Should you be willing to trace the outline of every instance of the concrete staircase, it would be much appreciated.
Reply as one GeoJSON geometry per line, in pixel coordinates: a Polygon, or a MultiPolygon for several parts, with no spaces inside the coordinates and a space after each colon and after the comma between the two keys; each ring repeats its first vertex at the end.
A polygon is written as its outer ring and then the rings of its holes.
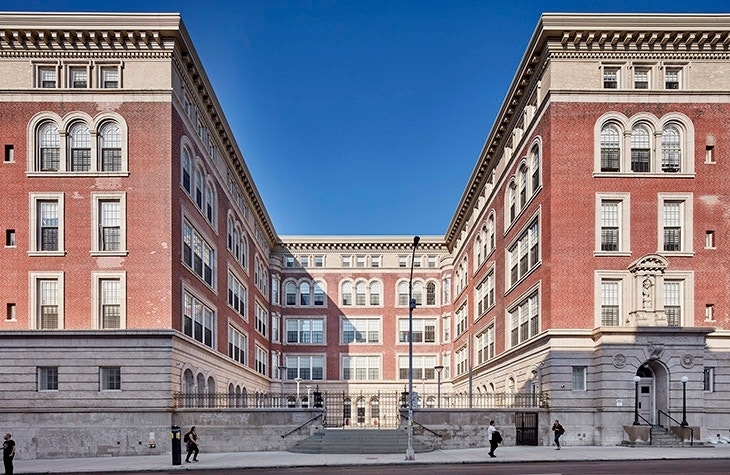
{"type": "MultiPolygon", "coordinates": [[[[313,454],[382,454],[401,453],[405,455],[408,445],[408,435],[405,429],[392,430],[382,429],[326,429],[315,433],[308,438],[301,441],[288,450],[291,452],[313,454]]],[[[413,448],[415,453],[431,452],[433,448],[413,438],[413,448]]]]}
{"type": "Polygon", "coordinates": [[[660,426],[651,426],[651,445],[657,447],[669,448],[672,447],[684,447],[690,445],[684,442],[681,438],[671,432],[667,428],[660,426]]]}

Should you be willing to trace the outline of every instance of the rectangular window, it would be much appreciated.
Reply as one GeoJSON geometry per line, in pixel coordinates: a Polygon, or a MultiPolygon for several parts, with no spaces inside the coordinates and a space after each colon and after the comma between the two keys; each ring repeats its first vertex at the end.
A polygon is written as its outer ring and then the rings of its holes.
{"type": "Polygon", "coordinates": [[[347,268],[351,267],[351,256],[342,256],[341,261],[341,265],[342,267],[347,268]]]}
{"type": "Polygon", "coordinates": [[[122,328],[122,307],[123,303],[122,296],[123,292],[122,287],[122,283],[120,279],[115,279],[103,278],[98,281],[99,289],[99,308],[100,324],[99,328],[106,329],[118,329],[122,328]]]}
{"type": "Polygon", "coordinates": [[[451,338],[450,339],[451,331],[451,320],[450,316],[445,316],[442,320],[442,334],[443,342],[449,342],[451,338]]]}
{"type": "Polygon", "coordinates": [[[365,256],[356,256],[356,267],[360,268],[364,268],[365,266],[366,260],[365,256]]]}
{"type": "Polygon", "coordinates": [[[512,245],[508,252],[510,267],[510,276],[509,285],[512,287],[539,264],[539,229],[538,222],[536,219],[519,237],[516,242],[512,245]]]}
{"type": "Polygon", "coordinates": [[[228,276],[228,305],[235,310],[237,314],[238,314],[246,320],[249,318],[246,311],[247,305],[247,289],[233,273],[229,271],[228,276]]]}
{"type": "Polygon", "coordinates": [[[119,69],[115,66],[104,66],[100,68],[100,88],[119,88],[119,69]]]}
{"type": "Polygon", "coordinates": [[[483,363],[495,356],[495,346],[494,335],[495,329],[494,325],[490,325],[484,332],[476,336],[476,349],[477,353],[476,358],[477,364],[483,363]]]}
{"type": "Polygon", "coordinates": [[[324,256],[314,256],[314,267],[320,268],[324,267],[324,256]]]}
{"type": "Polygon", "coordinates": [[[59,329],[59,319],[60,289],[58,279],[37,279],[37,292],[39,307],[38,306],[37,325],[37,329],[59,329]]]}
{"type": "Polygon", "coordinates": [[[86,67],[71,67],[68,69],[69,77],[69,83],[68,87],[73,88],[88,88],[88,71],[86,67]]]}
{"type": "Polygon", "coordinates": [[[37,373],[38,381],[37,383],[38,391],[58,391],[58,367],[37,367],[37,373]]]}
{"type": "Polygon", "coordinates": [[[366,343],[380,343],[381,326],[380,319],[372,318],[364,318],[360,319],[348,318],[341,319],[341,344],[366,343]]]}
{"type": "Polygon", "coordinates": [[[442,280],[442,300],[444,304],[450,303],[451,301],[451,277],[447,277],[442,280]]]}
{"type": "Polygon", "coordinates": [[[456,331],[456,337],[460,336],[467,330],[468,324],[468,317],[467,304],[463,304],[455,313],[456,331]]]}
{"type": "Polygon", "coordinates": [[[268,376],[268,352],[262,348],[256,345],[255,350],[255,370],[259,373],[263,375],[268,376]]]}
{"type": "Polygon", "coordinates": [[[14,146],[11,144],[7,144],[5,145],[4,162],[7,163],[11,163],[15,161],[14,158],[14,146]]]}
{"type": "Polygon", "coordinates": [[[244,334],[232,326],[229,325],[228,330],[228,356],[234,360],[244,365],[247,365],[247,351],[248,347],[247,338],[244,334]]]}
{"type": "Polygon", "coordinates": [[[703,371],[703,390],[706,392],[714,392],[714,367],[705,367],[703,371]]]}
{"type": "Polygon", "coordinates": [[[476,287],[476,300],[477,314],[481,315],[494,306],[495,302],[495,287],[494,270],[491,270],[482,282],[476,287]]]}
{"type": "Polygon", "coordinates": [[[398,256],[398,267],[403,268],[409,267],[408,266],[408,257],[406,256],[398,256]]]}
{"type": "Polygon", "coordinates": [[[6,235],[5,246],[8,247],[16,247],[16,234],[14,229],[7,229],[6,231],[6,235]]]}
{"type": "Polygon", "coordinates": [[[215,330],[215,313],[211,308],[204,304],[198,299],[187,292],[184,292],[183,325],[184,334],[191,337],[209,347],[214,348],[215,342],[214,334],[215,330]]]}
{"type": "Polygon", "coordinates": [[[287,256],[285,259],[285,265],[287,268],[291,268],[295,267],[295,260],[293,256],[287,256]]]}
{"type": "MultiPolygon", "coordinates": [[[[412,376],[413,380],[435,380],[435,367],[437,364],[437,360],[436,356],[413,355],[412,376]]],[[[398,363],[399,379],[404,380],[409,379],[409,355],[402,355],[398,357],[398,363]]]]}
{"type": "Polygon", "coordinates": [[[306,268],[309,267],[309,256],[300,256],[299,259],[300,265],[302,268],[306,268]]]}
{"type": "Polygon", "coordinates": [[[619,67],[604,67],[603,72],[603,88],[608,89],[618,89],[619,67]]]}
{"type": "Polygon", "coordinates": [[[529,296],[516,305],[509,313],[510,317],[510,324],[511,346],[513,347],[537,335],[539,331],[539,303],[537,290],[529,296]]]}
{"type": "Polygon", "coordinates": [[[39,66],[37,69],[37,87],[42,88],[57,88],[57,70],[55,66],[39,66]]]}
{"type": "Polygon", "coordinates": [[[668,326],[673,327],[681,326],[682,322],[681,306],[682,304],[682,283],[679,281],[669,281],[665,280],[664,285],[664,307],[668,326]]]}
{"type": "Polygon", "coordinates": [[[288,355],[286,358],[287,375],[286,380],[294,380],[299,377],[303,380],[324,380],[324,356],[304,356],[288,355]]]}
{"type": "Polygon", "coordinates": [[[658,252],[676,252],[689,253],[693,252],[693,241],[692,243],[693,231],[692,227],[693,205],[692,203],[693,197],[691,193],[685,193],[681,194],[675,193],[668,194],[660,193],[658,197],[658,214],[659,218],[658,229],[658,252]]]}
{"type": "Polygon", "coordinates": [[[121,204],[119,200],[101,200],[99,203],[99,249],[102,251],[119,251],[121,248],[121,204]]]}
{"type": "Polygon", "coordinates": [[[458,376],[466,373],[468,369],[467,360],[468,353],[466,347],[463,347],[455,352],[456,374],[458,376]]]}
{"type": "Polygon", "coordinates": [[[341,362],[342,374],[340,379],[347,380],[358,380],[365,381],[369,380],[376,381],[381,379],[381,356],[341,356],[341,362]]]}
{"type": "Polygon", "coordinates": [[[714,321],[714,304],[706,304],[705,311],[705,320],[706,322],[710,322],[714,321]]]}
{"type": "Polygon", "coordinates": [[[678,201],[665,201],[663,205],[663,228],[664,232],[663,247],[663,251],[681,251],[682,231],[682,224],[681,213],[682,203],[678,201]]]}
{"type": "Polygon", "coordinates": [[[381,266],[381,256],[370,256],[370,259],[371,267],[376,268],[382,267],[381,266]]]}
{"type": "Polygon", "coordinates": [[[669,67],[665,69],[665,89],[676,90],[674,89],[680,89],[681,68],[669,68],[669,67]]]}
{"type": "Polygon", "coordinates": [[[256,301],[255,308],[255,328],[262,336],[267,336],[268,324],[268,314],[264,308],[256,301]]]}
{"type": "Polygon", "coordinates": [[[285,323],[286,329],[286,343],[295,344],[323,344],[325,340],[324,337],[324,319],[300,319],[288,318],[285,323]]]}
{"type": "Polygon", "coordinates": [[[573,366],[572,369],[572,391],[586,391],[586,385],[587,367],[583,366],[573,366]]]}
{"type": "Polygon", "coordinates": [[[17,319],[16,308],[16,304],[14,303],[7,303],[6,308],[6,321],[16,321],[17,319]]]}
{"type": "Polygon", "coordinates": [[[60,208],[58,200],[39,200],[37,203],[37,215],[38,219],[37,226],[38,231],[37,240],[37,249],[40,251],[59,251],[59,235],[60,217],[59,212],[60,208]]]}
{"type": "MultiPolygon", "coordinates": [[[[435,343],[436,325],[436,319],[417,319],[412,319],[413,329],[413,343],[435,343]]],[[[399,343],[408,343],[409,327],[409,319],[399,319],[399,343]]]]}
{"type": "Polygon", "coordinates": [[[601,251],[619,251],[620,237],[619,239],[620,210],[621,202],[612,200],[603,200],[601,203],[601,251]]]}
{"type": "Polygon", "coordinates": [[[121,390],[121,367],[99,367],[100,383],[100,391],[117,391],[121,390]]]}
{"type": "Polygon", "coordinates": [[[194,273],[198,276],[211,287],[214,287],[215,265],[216,260],[215,251],[208,243],[186,219],[183,223],[183,263],[194,273]]]}
{"type": "Polygon", "coordinates": [[[618,326],[620,322],[619,320],[620,310],[619,304],[620,302],[620,280],[610,280],[606,279],[601,281],[601,326],[618,326]]]}
{"type": "Polygon", "coordinates": [[[634,68],[634,89],[649,89],[649,84],[650,74],[648,68],[634,68]]]}
{"type": "Polygon", "coordinates": [[[705,248],[708,249],[715,249],[715,232],[711,230],[707,230],[706,233],[705,248]]]}

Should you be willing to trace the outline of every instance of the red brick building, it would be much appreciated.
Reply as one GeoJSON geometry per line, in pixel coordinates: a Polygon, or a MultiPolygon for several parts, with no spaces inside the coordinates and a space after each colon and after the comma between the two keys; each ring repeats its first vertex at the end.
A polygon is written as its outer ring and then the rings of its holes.
{"type": "MultiPolygon", "coordinates": [[[[0,354],[14,365],[3,366],[3,407],[17,415],[8,422],[27,429],[20,409],[73,411],[92,405],[101,413],[132,407],[172,408],[175,393],[238,396],[319,389],[357,392],[402,391],[408,381],[409,283],[418,305],[413,313],[413,380],[427,407],[442,385],[445,405],[458,405],[459,397],[480,398],[508,408],[524,395],[535,399],[531,409],[563,420],[573,444],[612,444],[637,437],[636,427],[685,419],[705,439],[727,426],[729,360],[726,221],[730,188],[727,166],[730,17],[713,15],[544,15],[538,24],[445,235],[424,237],[414,252],[412,236],[278,236],[183,23],[177,15],[52,14],[4,14],[0,16],[0,135],[5,142],[0,173],[7,190],[0,211],[6,241],[0,255],[6,273],[0,292],[6,315],[0,322],[0,354]]],[[[546,442],[548,428],[537,428],[546,442]]]]}

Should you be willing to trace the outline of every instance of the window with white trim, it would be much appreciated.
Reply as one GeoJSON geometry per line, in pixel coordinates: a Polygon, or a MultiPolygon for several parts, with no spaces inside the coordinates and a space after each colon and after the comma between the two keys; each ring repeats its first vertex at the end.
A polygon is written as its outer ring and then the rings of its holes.
{"type": "Polygon", "coordinates": [[[192,225],[186,218],[183,222],[183,263],[195,274],[211,287],[214,288],[215,284],[215,272],[216,258],[214,249],[192,225]]]}
{"type": "Polygon", "coordinates": [[[651,171],[650,165],[652,161],[651,152],[651,135],[647,126],[642,124],[638,124],[633,127],[631,134],[630,147],[631,145],[631,170],[634,172],[647,172],[651,171]]]}
{"type": "Polygon", "coordinates": [[[510,346],[514,347],[527,340],[536,336],[540,330],[540,319],[538,290],[536,290],[527,297],[523,299],[509,310],[510,346]]]}
{"type": "Polygon", "coordinates": [[[692,194],[659,194],[659,217],[660,217],[658,242],[660,243],[659,248],[659,253],[689,253],[693,252],[692,239],[692,218],[693,214],[692,209],[692,194]]]}
{"type": "Polygon", "coordinates": [[[286,328],[286,343],[291,344],[325,344],[324,325],[324,319],[320,318],[313,319],[307,318],[286,318],[285,324],[286,328]]]}
{"type": "Polygon", "coordinates": [[[297,378],[304,380],[324,380],[324,356],[316,355],[317,356],[307,355],[286,355],[287,380],[294,380],[297,378]]]}
{"type": "MultiPolygon", "coordinates": [[[[412,321],[413,329],[412,333],[413,337],[413,343],[435,343],[436,327],[436,318],[413,318],[412,321]]],[[[399,343],[408,343],[409,327],[409,319],[403,318],[398,320],[399,332],[399,343]]]]}
{"type": "Polygon", "coordinates": [[[271,341],[277,343],[281,342],[280,329],[280,317],[277,313],[272,313],[271,318],[271,341]]]}
{"type": "Polygon", "coordinates": [[[271,281],[271,303],[274,305],[280,305],[280,280],[278,276],[272,276],[271,281]]]}
{"type": "Polygon", "coordinates": [[[485,278],[477,285],[476,292],[476,301],[477,315],[480,316],[485,313],[495,305],[495,280],[494,269],[491,269],[485,278]]]}
{"type": "Polygon", "coordinates": [[[601,326],[619,326],[620,322],[622,293],[622,281],[617,279],[602,279],[600,284],[601,286],[600,290],[601,322],[601,326]]]}
{"type": "Polygon", "coordinates": [[[183,330],[184,334],[194,339],[211,348],[215,348],[215,313],[213,309],[185,290],[184,295],[183,320],[183,330]]]}
{"type": "Polygon", "coordinates": [[[671,90],[675,90],[682,89],[682,68],[678,67],[665,67],[664,80],[664,89],[671,90]]]}
{"type": "Polygon", "coordinates": [[[91,134],[88,125],[82,121],[77,121],[70,126],[66,138],[68,148],[67,153],[68,162],[66,166],[67,170],[73,172],[87,172],[91,170],[91,134]]]}
{"type": "Polygon", "coordinates": [[[255,371],[263,375],[268,376],[268,352],[260,346],[256,345],[255,348],[255,371]]]}
{"type": "Polygon", "coordinates": [[[468,354],[467,347],[465,346],[455,352],[456,376],[464,374],[468,371],[468,354]]]}
{"type": "Polygon", "coordinates": [[[397,306],[409,306],[409,296],[411,293],[409,290],[409,282],[399,282],[397,289],[397,306]]]}
{"type": "Polygon", "coordinates": [[[587,389],[586,381],[587,377],[587,366],[572,366],[572,391],[586,391],[587,389]]]}
{"type": "Polygon", "coordinates": [[[35,316],[33,323],[34,329],[61,329],[64,327],[63,316],[63,305],[64,301],[63,286],[63,274],[59,273],[31,273],[31,282],[33,286],[32,290],[31,301],[35,316]]]}
{"type": "MultiPolygon", "coordinates": [[[[435,380],[435,367],[437,364],[437,357],[433,355],[413,355],[412,376],[413,380],[435,380]]],[[[398,355],[398,363],[399,379],[404,380],[409,378],[409,355],[398,355]]]]}
{"type": "Polygon", "coordinates": [[[484,331],[476,335],[476,363],[481,364],[495,357],[495,328],[493,324],[484,331]]]}
{"type": "Polygon", "coordinates": [[[442,300],[443,304],[451,303],[451,277],[446,277],[442,279],[442,300]]]}
{"type": "Polygon", "coordinates": [[[619,86],[619,74],[620,68],[616,66],[603,66],[603,89],[617,89],[619,86]]]}
{"type": "Polygon", "coordinates": [[[248,302],[248,293],[247,289],[237,277],[236,275],[229,270],[228,275],[228,305],[239,315],[246,320],[248,320],[247,310],[248,302]]]}
{"type": "Polygon", "coordinates": [[[381,339],[381,320],[378,318],[347,318],[343,317],[341,320],[341,344],[366,343],[380,343],[381,339]]]}
{"type": "Polygon", "coordinates": [[[37,385],[38,391],[58,391],[59,387],[58,382],[58,367],[37,367],[37,385]]]}
{"type": "Polygon", "coordinates": [[[461,335],[467,330],[468,322],[468,311],[467,304],[465,303],[455,312],[456,332],[456,336],[457,338],[461,335]]]}
{"type": "Polygon", "coordinates": [[[30,220],[31,228],[30,253],[40,253],[54,255],[62,255],[65,249],[64,244],[64,193],[31,193],[29,197],[30,201],[30,220]]]}
{"type": "Polygon", "coordinates": [[[92,237],[92,255],[100,254],[109,255],[125,255],[127,251],[126,242],[126,195],[122,193],[92,193],[92,229],[94,233],[92,237]]]}
{"type": "Polygon", "coordinates": [[[663,292],[664,298],[664,309],[667,320],[667,326],[674,327],[682,326],[682,298],[683,292],[682,288],[683,282],[677,281],[665,280],[663,292]]]}
{"type": "Polygon", "coordinates": [[[681,139],[682,135],[679,128],[673,124],[669,124],[664,126],[661,139],[661,168],[663,172],[676,173],[681,171],[682,157],[682,146],[681,139]]]}
{"type": "Polygon", "coordinates": [[[509,287],[516,285],[519,281],[536,267],[539,263],[539,225],[538,220],[534,220],[528,227],[517,239],[508,250],[508,261],[510,266],[509,287]]]}
{"type": "Polygon", "coordinates": [[[104,329],[121,329],[126,328],[126,274],[123,272],[93,272],[92,275],[93,286],[91,294],[94,305],[94,309],[93,313],[94,323],[93,328],[104,329]]]}
{"type": "Polygon", "coordinates": [[[267,336],[268,326],[268,313],[257,301],[255,304],[255,328],[258,333],[265,337],[267,336]]]}
{"type": "Polygon", "coordinates": [[[451,339],[451,318],[448,314],[442,318],[442,342],[449,342],[451,339]]]}
{"type": "Polygon", "coordinates": [[[627,193],[596,193],[596,221],[598,225],[596,228],[596,254],[617,253],[626,253],[630,252],[630,195],[627,193]]]}
{"type": "Polygon", "coordinates": [[[247,355],[248,343],[246,335],[233,326],[229,325],[228,328],[228,356],[234,360],[244,365],[247,365],[247,355]]]}
{"type": "Polygon", "coordinates": [[[36,72],[37,84],[35,85],[39,88],[58,88],[58,71],[57,66],[53,65],[37,65],[36,72]]]}
{"type": "Polygon", "coordinates": [[[600,170],[604,172],[618,172],[621,168],[621,136],[618,127],[614,124],[609,124],[602,126],[600,137],[600,170]]]}
{"type": "Polygon", "coordinates": [[[119,66],[101,66],[99,69],[99,88],[108,89],[115,89],[120,87],[120,70],[119,66]]]}
{"type": "Polygon", "coordinates": [[[72,88],[84,88],[84,89],[89,87],[89,83],[88,79],[89,75],[87,66],[70,66],[67,71],[68,71],[68,83],[67,87],[72,88]]]}
{"type": "Polygon", "coordinates": [[[382,379],[381,372],[381,356],[373,356],[343,355],[341,358],[341,364],[342,372],[341,379],[345,380],[366,381],[376,381],[382,379]]]}
{"type": "Polygon", "coordinates": [[[104,122],[99,128],[97,136],[98,145],[97,146],[98,152],[97,169],[103,172],[121,172],[124,170],[123,151],[123,141],[121,128],[118,123],[110,120],[104,122]]]}
{"type": "Polygon", "coordinates": [[[634,67],[633,81],[634,83],[634,89],[649,89],[650,85],[651,69],[647,67],[634,67]]]}

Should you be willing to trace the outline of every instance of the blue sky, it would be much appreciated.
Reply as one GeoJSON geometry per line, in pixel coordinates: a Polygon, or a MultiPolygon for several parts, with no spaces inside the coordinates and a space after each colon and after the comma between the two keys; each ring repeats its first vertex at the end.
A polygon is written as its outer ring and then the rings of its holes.
{"type": "Polygon", "coordinates": [[[506,2],[467,0],[418,1],[348,0],[117,1],[0,0],[1,11],[41,11],[180,12],[279,235],[442,235],[449,224],[532,33],[542,12],[713,13],[730,12],[727,1],[574,1],[534,1],[506,2]]]}

